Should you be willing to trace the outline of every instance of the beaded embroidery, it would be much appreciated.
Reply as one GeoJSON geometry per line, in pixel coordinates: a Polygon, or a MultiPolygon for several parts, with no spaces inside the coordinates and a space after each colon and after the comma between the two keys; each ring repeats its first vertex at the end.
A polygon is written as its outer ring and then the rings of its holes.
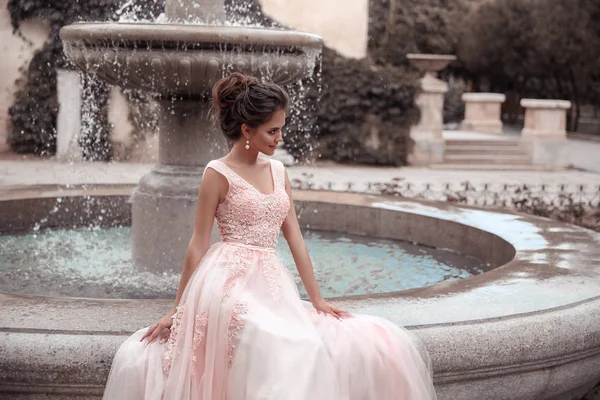
{"type": "Polygon", "coordinates": [[[222,294],[222,298],[228,297],[231,293],[232,288],[235,284],[236,280],[245,275],[249,268],[251,264],[253,254],[252,250],[240,247],[235,250],[232,261],[228,265],[229,271],[229,276],[224,284],[222,294]]]}
{"type": "Polygon", "coordinates": [[[200,348],[204,340],[205,334],[206,329],[208,321],[207,312],[202,312],[196,315],[194,327],[193,341],[192,362],[191,372],[194,376],[196,373],[196,369],[195,371],[197,349],[200,348]]]}
{"type": "Polygon", "coordinates": [[[184,305],[181,305],[176,308],[176,312],[172,318],[173,321],[170,330],[171,332],[169,336],[167,348],[165,352],[163,363],[163,369],[165,373],[169,371],[173,361],[175,359],[177,351],[177,345],[178,333],[185,308],[184,305]]]}
{"type": "Polygon", "coordinates": [[[277,261],[274,256],[267,255],[263,260],[263,274],[268,285],[270,293],[274,301],[277,302],[280,300],[281,296],[280,267],[277,261]]]}
{"type": "Polygon", "coordinates": [[[228,366],[231,367],[233,363],[236,344],[236,339],[238,332],[245,326],[245,322],[242,318],[248,311],[247,303],[244,301],[238,301],[234,306],[229,326],[228,333],[228,351],[227,349],[228,366]]]}
{"type": "Polygon", "coordinates": [[[229,191],[224,201],[217,207],[216,216],[220,233],[223,240],[229,240],[269,248],[275,247],[281,226],[289,211],[290,205],[289,197],[285,189],[283,166],[279,161],[270,161],[274,186],[274,191],[269,194],[264,194],[243,179],[221,161],[215,160],[210,162],[207,166],[216,170],[227,178],[229,182],[229,191]]]}

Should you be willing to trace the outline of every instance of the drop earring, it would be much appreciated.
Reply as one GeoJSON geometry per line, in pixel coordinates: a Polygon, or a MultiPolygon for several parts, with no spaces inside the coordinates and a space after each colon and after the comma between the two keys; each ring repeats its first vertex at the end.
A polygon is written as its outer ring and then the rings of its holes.
{"type": "Polygon", "coordinates": [[[249,142],[249,140],[246,140],[246,142],[245,149],[248,150],[250,149],[249,142]]]}

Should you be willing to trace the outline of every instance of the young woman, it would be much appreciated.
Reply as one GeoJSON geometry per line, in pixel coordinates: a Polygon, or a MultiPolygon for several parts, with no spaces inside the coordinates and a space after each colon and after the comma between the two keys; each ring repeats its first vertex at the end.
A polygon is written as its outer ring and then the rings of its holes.
{"type": "Polygon", "coordinates": [[[259,152],[271,156],[281,140],[288,102],[287,92],[275,84],[263,83],[255,78],[235,73],[215,83],[212,95],[223,134],[234,143],[229,154],[208,164],[199,190],[194,231],[190,241],[174,308],[151,327],[140,330],[122,344],[115,357],[104,395],[104,400],[193,400],[424,400],[435,399],[428,356],[423,359],[415,347],[414,338],[408,331],[380,318],[349,314],[328,303],[321,295],[294,210],[289,179],[281,162],[259,158],[259,152]],[[274,250],[280,229],[289,244],[299,274],[310,298],[310,303],[301,300],[294,281],[274,250]],[[210,235],[215,217],[223,240],[209,247],[210,235]]]}

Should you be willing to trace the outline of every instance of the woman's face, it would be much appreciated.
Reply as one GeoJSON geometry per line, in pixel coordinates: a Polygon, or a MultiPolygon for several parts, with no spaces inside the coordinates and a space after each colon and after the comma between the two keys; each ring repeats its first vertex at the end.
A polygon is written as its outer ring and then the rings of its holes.
{"type": "MultiPolygon", "coordinates": [[[[247,129],[247,131],[250,137],[249,142],[250,147],[266,155],[273,155],[277,146],[282,140],[282,129],[285,124],[286,112],[282,109],[275,112],[269,121],[253,129],[248,129],[243,125],[243,130],[247,129]]],[[[242,138],[245,146],[246,134],[242,138]]]]}

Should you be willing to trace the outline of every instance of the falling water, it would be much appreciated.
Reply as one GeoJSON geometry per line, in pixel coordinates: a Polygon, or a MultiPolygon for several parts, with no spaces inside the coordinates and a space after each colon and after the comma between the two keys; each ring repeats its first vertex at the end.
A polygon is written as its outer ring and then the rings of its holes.
{"type": "MultiPolygon", "coordinates": [[[[138,80],[134,87],[144,88],[144,92],[136,89],[119,89],[128,99],[131,120],[136,128],[133,134],[143,136],[143,132],[152,132],[157,135],[158,127],[157,103],[148,92],[164,93],[165,84],[184,89],[191,85],[177,73],[168,75],[157,71],[147,72],[148,58],[141,62],[130,54],[131,49],[122,49],[121,38],[105,39],[101,49],[96,49],[89,44],[85,44],[86,51],[83,58],[78,59],[86,65],[78,65],[80,69],[88,72],[80,77],[81,91],[84,102],[81,112],[82,126],[79,141],[87,151],[111,152],[108,140],[111,127],[106,118],[106,108],[109,86],[93,74],[109,63],[113,69],[107,73],[104,67],[102,79],[111,82],[133,79],[138,80]],[[111,74],[120,78],[110,79],[111,74]]],[[[225,67],[220,69],[222,77],[236,70],[239,60],[236,55],[248,51],[251,45],[254,59],[271,60],[261,63],[257,72],[261,78],[268,81],[287,82],[286,87],[290,94],[291,102],[285,133],[286,147],[301,159],[309,160],[316,158],[311,144],[316,130],[312,116],[321,89],[320,78],[321,63],[320,50],[304,47],[299,54],[294,48],[280,48],[262,45],[220,43],[213,48],[219,52],[225,67]],[[306,77],[291,83],[286,77],[286,73],[306,77]],[[294,58],[289,58],[289,51],[295,52],[294,58]],[[285,65],[290,61],[291,70],[285,65]],[[303,72],[295,74],[294,69],[303,72]]],[[[156,7],[158,0],[127,0],[117,10],[112,19],[120,24],[155,23],[169,23],[167,16],[156,7]]],[[[226,4],[227,20],[220,25],[258,28],[277,26],[275,22],[261,14],[254,2],[239,1],[226,4]]],[[[105,225],[102,219],[110,216],[102,215],[87,215],[85,229],[93,231],[105,225]]],[[[160,48],[150,48],[157,43],[136,43],[133,51],[144,53],[157,50],[157,58],[161,56],[160,48]]],[[[89,197],[89,205],[83,205],[89,214],[97,212],[93,197],[89,197]]],[[[64,48],[67,55],[76,50],[77,43],[66,41],[64,48]]],[[[193,43],[177,43],[176,48],[186,51],[193,47],[193,43]]],[[[202,23],[196,17],[190,15],[185,25],[202,23]]],[[[65,212],[65,205],[58,200],[55,208],[65,212]]],[[[38,230],[43,230],[46,225],[44,221],[39,221],[38,230]]],[[[173,48],[174,43],[169,43],[169,48],[173,48]]],[[[167,45],[163,43],[163,51],[167,45]]]]}
{"type": "MultiPolygon", "coordinates": [[[[319,157],[313,153],[312,143],[317,127],[313,122],[312,113],[321,91],[320,72],[320,51],[309,49],[306,53],[305,63],[309,72],[308,77],[286,85],[291,97],[291,106],[287,123],[286,146],[294,152],[300,159],[310,162],[319,157]]],[[[102,118],[107,109],[101,109],[101,102],[106,99],[106,94],[90,92],[96,87],[101,90],[105,84],[91,85],[82,85],[85,81],[94,80],[93,75],[81,78],[84,103],[82,114],[82,131],[83,143],[93,148],[94,143],[89,141],[99,141],[99,132],[111,129],[102,118]]],[[[255,1],[230,1],[225,4],[227,19],[222,25],[231,26],[240,26],[262,28],[278,24],[264,15],[255,1]]],[[[148,8],[156,6],[158,0],[126,0],[112,17],[120,23],[168,23],[164,12],[152,19],[148,18],[148,8]]],[[[277,73],[271,66],[280,64],[275,61],[282,56],[282,50],[262,49],[257,48],[255,52],[272,57],[275,62],[261,66],[262,79],[272,80],[277,73]]],[[[132,106],[142,115],[146,109],[147,114],[154,112],[157,108],[147,96],[128,96],[132,106]]],[[[132,65],[122,65],[117,69],[117,54],[120,46],[113,46],[115,69],[121,75],[137,75],[138,71],[131,71],[132,65]]],[[[238,52],[239,48],[233,49],[224,43],[218,46],[223,55],[223,61],[227,59],[226,55],[238,52]]],[[[97,70],[99,62],[91,54],[86,60],[91,65],[84,69],[91,72],[97,70]]],[[[236,69],[235,65],[231,63],[222,70],[223,77],[236,69]]],[[[192,14],[184,24],[196,24],[201,23],[192,14]]],[[[65,52],[69,53],[69,44],[65,44],[65,52]]],[[[146,119],[157,118],[147,115],[146,119]]],[[[183,86],[185,82],[177,82],[183,86]]]]}

